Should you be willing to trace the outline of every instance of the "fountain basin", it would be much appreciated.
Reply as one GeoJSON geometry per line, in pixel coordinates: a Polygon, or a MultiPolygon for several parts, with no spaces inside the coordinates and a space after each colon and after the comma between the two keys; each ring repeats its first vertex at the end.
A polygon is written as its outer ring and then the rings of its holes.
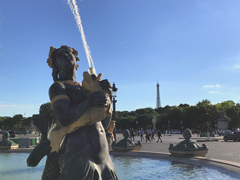
{"type": "Polygon", "coordinates": [[[140,151],[140,150],[142,147],[142,145],[137,145],[139,146],[134,146],[120,147],[112,146],[112,150],[115,151],[121,152],[134,151],[140,151]]]}
{"type": "Polygon", "coordinates": [[[204,156],[208,153],[208,149],[203,150],[205,149],[201,150],[193,151],[183,151],[173,150],[169,150],[170,153],[174,156],[199,156],[206,157],[204,156]]]}
{"type": "Polygon", "coordinates": [[[148,158],[163,160],[168,160],[174,162],[189,164],[191,165],[205,167],[217,170],[221,172],[237,179],[239,179],[240,175],[240,163],[232,162],[223,160],[213,159],[197,156],[192,157],[186,156],[180,157],[182,156],[173,156],[169,153],[155,152],[144,151],[136,152],[138,151],[122,152],[116,152],[112,151],[111,150],[110,155],[117,156],[124,156],[148,158]]]}
{"type": "MultiPolygon", "coordinates": [[[[230,164],[226,162],[221,162],[201,157],[187,158],[169,156],[171,155],[168,153],[142,152],[130,151],[132,152],[117,152],[111,151],[111,156],[120,180],[127,179],[137,179],[141,180],[152,179],[187,179],[197,180],[203,178],[201,179],[206,179],[206,174],[211,179],[217,179],[221,177],[226,180],[236,180],[240,178],[239,174],[229,172],[235,168],[239,171],[240,167],[238,163],[234,164],[230,164]],[[214,163],[229,166],[228,169],[214,165],[214,163]]],[[[43,171],[46,158],[41,161],[38,166],[33,168],[26,166],[26,160],[30,153],[0,153],[0,179],[8,180],[17,179],[40,180],[43,171]]],[[[18,150],[11,150],[16,152],[18,150]]]]}

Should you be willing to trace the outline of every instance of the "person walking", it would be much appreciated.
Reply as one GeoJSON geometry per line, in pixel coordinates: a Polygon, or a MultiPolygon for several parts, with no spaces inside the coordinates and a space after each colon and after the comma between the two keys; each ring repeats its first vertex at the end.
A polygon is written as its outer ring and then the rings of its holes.
{"type": "Polygon", "coordinates": [[[131,138],[134,142],[135,138],[134,140],[135,133],[132,127],[131,132],[131,138]]]}
{"type": "Polygon", "coordinates": [[[161,132],[162,131],[158,130],[158,140],[156,141],[158,144],[159,139],[160,140],[162,144],[161,133],[161,132]]]}
{"type": "Polygon", "coordinates": [[[155,136],[154,130],[152,130],[151,136],[151,140],[155,140],[154,136],[155,136]]]}
{"type": "Polygon", "coordinates": [[[146,133],[146,144],[147,142],[147,141],[151,141],[149,135],[148,130],[146,133]]]}
{"type": "Polygon", "coordinates": [[[143,136],[144,132],[142,128],[140,132],[141,140],[145,139],[144,138],[143,136]]]}
{"type": "Polygon", "coordinates": [[[149,135],[150,137],[152,132],[151,129],[148,130],[149,135]]]}

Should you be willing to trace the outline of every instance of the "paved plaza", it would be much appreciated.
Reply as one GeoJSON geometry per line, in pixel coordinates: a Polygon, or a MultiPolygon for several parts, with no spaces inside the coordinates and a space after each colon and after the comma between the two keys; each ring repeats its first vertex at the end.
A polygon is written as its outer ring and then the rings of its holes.
{"type": "MultiPolygon", "coordinates": [[[[199,137],[195,134],[192,135],[194,136],[190,139],[200,145],[205,144],[209,150],[207,154],[206,153],[206,158],[216,159],[234,162],[240,163],[240,142],[229,141],[225,142],[222,136],[217,136],[212,139],[218,139],[218,141],[210,142],[197,142],[197,140],[205,140],[208,138],[204,137],[199,137]]],[[[155,137],[155,140],[146,143],[145,139],[141,141],[140,140],[140,136],[135,136],[135,142],[140,141],[142,145],[142,147],[141,151],[159,152],[168,153],[169,153],[168,149],[170,144],[172,143],[175,145],[180,142],[184,140],[182,135],[180,134],[174,134],[172,135],[162,136],[163,143],[156,143],[157,137],[155,137]]],[[[17,135],[16,138],[36,137],[40,137],[39,136],[33,135],[17,135]]],[[[123,135],[119,133],[117,133],[117,142],[122,139],[123,139],[123,135]]],[[[30,151],[33,149],[31,148],[19,148],[19,150],[21,149],[24,151],[30,151]]],[[[2,139],[1,136],[0,134],[0,139],[2,139]]]]}
{"type": "MultiPolygon", "coordinates": [[[[196,142],[201,146],[202,144],[206,144],[207,148],[209,149],[208,153],[206,155],[207,158],[224,160],[226,161],[230,161],[240,163],[240,142],[229,141],[225,142],[223,139],[223,136],[216,136],[216,137],[212,139],[218,139],[218,141],[210,142],[196,142]]],[[[170,136],[164,136],[163,134],[162,139],[163,143],[156,143],[157,137],[155,137],[155,140],[146,143],[145,138],[142,142],[140,140],[140,136],[135,136],[135,142],[140,141],[141,142],[142,146],[141,152],[142,151],[161,152],[165,153],[169,153],[168,149],[170,144],[172,143],[175,145],[180,142],[184,140],[182,135],[180,134],[174,134],[170,136]]],[[[195,142],[198,140],[205,140],[208,138],[204,137],[199,137],[198,138],[196,134],[193,134],[193,136],[191,140],[195,142]]],[[[123,138],[122,134],[117,134],[117,138],[116,136],[117,141],[121,140],[123,138]]]]}

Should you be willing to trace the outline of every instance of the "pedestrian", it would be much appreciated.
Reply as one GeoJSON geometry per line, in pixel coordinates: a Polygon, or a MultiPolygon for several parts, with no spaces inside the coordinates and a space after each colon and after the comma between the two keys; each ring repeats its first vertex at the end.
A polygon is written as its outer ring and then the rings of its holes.
{"type": "Polygon", "coordinates": [[[155,140],[154,136],[155,134],[153,129],[151,135],[151,140],[155,140]]]}
{"type": "Polygon", "coordinates": [[[143,136],[144,132],[142,128],[140,132],[141,140],[145,139],[144,138],[143,136]]]}
{"type": "Polygon", "coordinates": [[[156,141],[158,144],[159,139],[160,140],[162,144],[161,133],[161,132],[162,131],[158,130],[158,140],[156,141]]]}
{"type": "Polygon", "coordinates": [[[149,134],[150,137],[152,132],[150,128],[148,132],[149,134]]]}
{"type": "Polygon", "coordinates": [[[149,135],[148,130],[146,133],[146,144],[147,142],[147,141],[151,141],[149,135]]]}
{"type": "Polygon", "coordinates": [[[131,138],[134,142],[134,137],[135,133],[132,127],[131,132],[130,136],[131,134],[131,138]]]}

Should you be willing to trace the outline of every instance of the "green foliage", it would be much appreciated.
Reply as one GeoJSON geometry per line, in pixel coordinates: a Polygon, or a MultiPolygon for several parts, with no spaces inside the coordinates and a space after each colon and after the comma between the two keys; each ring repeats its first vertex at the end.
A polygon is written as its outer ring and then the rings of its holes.
{"type": "Polygon", "coordinates": [[[19,114],[15,115],[14,114],[13,121],[15,126],[16,124],[18,128],[20,128],[20,124],[23,119],[23,115],[19,114]]]}
{"type": "MultiPolygon", "coordinates": [[[[134,111],[116,111],[116,128],[152,128],[152,121],[154,114],[156,118],[156,124],[157,128],[162,130],[169,129],[179,129],[188,128],[197,130],[206,131],[208,123],[209,127],[214,130],[217,119],[220,118],[221,111],[225,112],[225,116],[229,122],[229,129],[236,128],[240,128],[240,104],[236,104],[232,101],[227,101],[213,105],[211,103],[209,100],[205,99],[195,105],[181,104],[178,106],[169,106],[161,107],[157,109],[148,108],[144,108],[138,109],[134,111]]],[[[53,110],[50,102],[40,105],[39,113],[28,118],[23,118],[22,114],[18,114],[13,117],[0,117],[0,129],[6,129],[23,128],[27,126],[31,123],[31,120],[40,116],[53,116],[53,110]]]]}
{"type": "Polygon", "coordinates": [[[182,129],[187,128],[204,131],[209,127],[211,129],[215,129],[217,121],[220,117],[221,111],[223,110],[227,119],[229,120],[229,129],[236,128],[240,127],[240,104],[236,104],[232,101],[227,101],[214,105],[213,106],[209,100],[205,99],[195,105],[191,106],[187,104],[181,104],[178,106],[169,106],[161,107],[157,109],[147,108],[138,109],[135,111],[130,112],[126,111],[121,112],[117,110],[116,127],[119,128],[127,128],[129,127],[136,128],[138,124],[139,129],[140,128],[152,128],[152,121],[154,110],[156,115],[157,120],[156,124],[157,128],[162,129],[177,129],[181,130],[182,129]],[[137,125],[134,123],[138,122],[137,125]]]}
{"type": "Polygon", "coordinates": [[[53,108],[52,110],[51,103],[49,102],[44,104],[43,104],[40,106],[39,115],[44,115],[42,116],[46,115],[50,115],[53,116],[54,112],[53,114],[53,108]]]}
{"type": "Polygon", "coordinates": [[[200,107],[209,108],[207,107],[211,106],[211,102],[209,100],[205,99],[206,100],[202,100],[202,101],[197,103],[196,106],[200,107]]]}
{"type": "Polygon", "coordinates": [[[21,127],[24,128],[27,126],[29,126],[31,122],[32,118],[33,117],[27,117],[29,118],[24,118],[21,122],[21,127]]]}
{"type": "Polygon", "coordinates": [[[3,124],[5,130],[13,129],[13,128],[15,124],[14,119],[11,117],[6,117],[8,118],[4,119],[3,124]]]}

